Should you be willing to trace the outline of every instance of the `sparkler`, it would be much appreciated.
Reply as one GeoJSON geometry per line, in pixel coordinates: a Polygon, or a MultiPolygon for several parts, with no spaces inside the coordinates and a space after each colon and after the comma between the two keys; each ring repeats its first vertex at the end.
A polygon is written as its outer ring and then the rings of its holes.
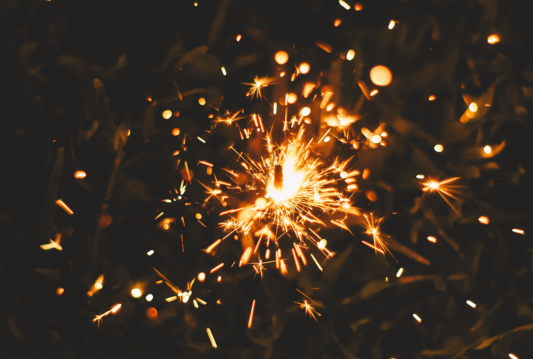
{"type": "Polygon", "coordinates": [[[444,180],[439,182],[429,177],[426,181],[422,183],[424,192],[437,192],[455,212],[459,214],[459,213],[454,207],[448,198],[457,199],[457,196],[460,192],[456,189],[461,187],[449,184],[456,181],[461,177],[455,177],[444,180]]]}
{"type": "MultiPolygon", "coordinates": [[[[305,315],[309,315],[310,316],[316,321],[317,321],[316,315],[321,316],[315,309],[308,301],[307,299],[304,299],[302,303],[300,302],[296,302],[294,303],[299,304],[299,308],[304,310],[305,311],[305,315]]],[[[296,290],[309,299],[309,301],[313,302],[313,300],[305,294],[298,289],[296,290]]]]}

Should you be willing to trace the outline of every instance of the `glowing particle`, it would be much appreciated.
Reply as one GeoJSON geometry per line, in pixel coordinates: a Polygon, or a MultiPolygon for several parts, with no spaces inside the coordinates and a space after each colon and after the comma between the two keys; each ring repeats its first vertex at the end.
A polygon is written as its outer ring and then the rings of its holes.
{"type": "Polygon", "coordinates": [[[525,233],[524,230],[515,228],[511,230],[515,233],[521,234],[523,235],[525,233]]]}
{"type": "Polygon", "coordinates": [[[294,93],[289,93],[287,97],[287,100],[289,104],[294,104],[297,100],[297,95],[294,93]]]}
{"type": "Polygon", "coordinates": [[[282,65],[288,62],[289,56],[287,52],[283,51],[277,51],[275,55],[275,61],[280,65],[282,65]]]}
{"type": "Polygon", "coordinates": [[[94,288],[98,290],[101,290],[103,288],[103,284],[101,282],[97,281],[94,285],[94,288]]]}
{"type": "Polygon", "coordinates": [[[424,175],[420,174],[416,175],[416,178],[419,179],[423,179],[424,177],[424,175]]]}
{"type": "Polygon", "coordinates": [[[212,333],[210,329],[211,328],[207,328],[206,330],[213,348],[217,348],[217,345],[214,338],[212,333]]]}
{"type": "Polygon", "coordinates": [[[509,354],[509,357],[512,359],[519,359],[516,355],[512,354],[509,354]]]}
{"type": "Polygon", "coordinates": [[[340,0],[339,0],[339,4],[347,10],[350,10],[350,5],[345,2],[346,1],[340,0]]]}
{"type": "Polygon", "coordinates": [[[221,282],[222,278],[221,276],[218,276],[217,279],[218,282],[221,282]]]}
{"type": "Polygon", "coordinates": [[[133,288],[131,291],[131,295],[135,298],[137,298],[141,297],[142,293],[141,289],[137,288],[133,288]]]}
{"type": "Polygon", "coordinates": [[[348,51],[346,57],[347,60],[350,61],[354,59],[355,55],[355,51],[351,49],[349,50],[348,51]]]}
{"type": "Polygon", "coordinates": [[[202,219],[202,215],[199,213],[198,212],[195,216],[197,220],[198,218],[198,220],[202,219]]]}
{"type": "Polygon", "coordinates": [[[145,299],[147,300],[145,301],[151,302],[153,300],[153,296],[152,294],[148,294],[149,295],[146,295],[145,299]]]}
{"type": "Polygon", "coordinates": [[[326,249],[327,241],[326,239],[322,239],[318,242],[317,247],[321,250],[323,250],[325,247],[326,249]]]}
{"type": "Polygon", "coordinates": [[[395,22],[396,21],[392,20],[389,22],[388,29],[391,30],[395,27],[395,22]]]}
{"type": "Polygon", "coordinates": [[[366,180],[370,175],[370,171],[371,173],[370,169],[367,168],[363,170],[362,178],[366,180]]]}
{"type": "Polygon", "coordinates": [[[301,109],[300,114],[303,116],[309,116],[311,112],[311,109],[309,107],[305,107],[301,109]]]}
{"type": "Polygon", "coordinates": [[[273,115],[276,115],[277,113],[277,102],[274,102],[273,107],[273,115]]]}
{"type": "Polygon", "coordinates": [[[375,89],[371,91],[369,95],[372,96],[374,96],[378,93],[380,92],[376,89],[375,89]]]}
{"type": "Polygon", "coordinates": [[[236,41],[239,42],[242,38],[242,34],[241,36],[240,34],[236,36],[236,41]]]}
{"type": "Polygon", "coordinates": [[[198,101],[201,106],[204,106],[206,104],[206,100],[204,98],[200,98],[198,101]]]}
{"type": "Polygon", "coordinates": [[[215,267],[209,271],[211,272],[209,273],[213,273],[224,266],[224,263],[221,263],[215,267]]]}
{"type": "Polygon", "coordinates": [[[484,153],[489,154],[493,151],[492,150],[491,146],[487,145],[483,148],[484,153]]]}
{"type": "Polygon", "coordinates": [[[205,280],[206,276],[204,272],[200,272],[197,277],[200,282],[203,282],[205,280]]]}
{"type": "Polygon", "coordinates": [[[310,70],[310,66],[309,64],[304,62],[305,63],[301,63],[299,67],[299,71],[303,74],[307,74],[310,70]]]}
{"type": "Polygon", "coordinates": [[[64,210],[67,214],[72,215],[75,213],[60,199],[58,200],[56,200],[56,204],[64,210]]]}
{"type": "Polygon", "coordinates": [[[478,219],[480,223],[485,224],[483,225],[488,225],[490,221],[489,222],[489,218],[485,216],[480,216],[478,219]]]}
{"type": "Polygon", "coordinates": [[[150,256],[154,254],[154,250],[151,250],[147,252],[147,255],[150,256]]]}
{"type": "Polygon", "coordinates": [[[151,307],[146,310],[146,315],[148,319],[153,320],[157,319],[158,317],[158,312],[156,308],[151,307]]]}
{"type": "Polygon", "coordinates": [[[360,11],[363,10],[363,5],[359,3],[356,3],[354,6],[354,10],[356,11],[360,11]]]}
{"type": "Polygon", "coordinates": [[[179,117],[180,115],[180,111],[175,111],[174,113],[174,117],[179,117]]]}
{"type": "Polygon", "coordinates": [[[474,102],[472,102],[471,104],[470,102],[469,109],[472,112],[477,112],[478,108],[477,104],[474,102]]]}
{"type": "Polygon", "coordinates": [[[331,136],[327,136],[324,138],[324,142],[326,143],[329,142],[331,138],[329,137],[331,136]]]}
{"type": "Polygon", "coordinates": [[[252,304],[248,323],[248,328],[251,328],[253,320],[254,311],[255,307],[255,304],[256,300],[254,299],[252,304]]]}
{"type": "Polygon", "coordinates": [[[476,308],[476,304],[469,300],[467,300],[466,303],[473,308],[476,308]]]}
{"type": "Polygon", "coordinates": [[[413,314],[413,316],[420,324],[422,320],[421,319],[417,314],[413,314]]]}
{"type": "Polygon", "coordinates": [[[170,110],[165,110],[164,112],[163,110],[162,117],[166,120],[167,120],[171,118],[172,116],[172,111],[170,110]]]}
{"type": "Polygon", "coordinates": [[[330,112],[335,106],[335,104],[333,103],[331,103],[327,105],[326,110],[328,112],[330,112]]]}
{"type": "Polygon", "coordinates": [[[432,236],[428,236],[427,239],[429,242],[436,243],[437,241],[436,237],[432,236]]]}
{"type": "Polygon", "coordinates": [[[500,37],[498,35],[494,34],[488,36],[487,41],[490,45],[495,44],[499,42],[500,42],[500,37]]]}
{"type": "Polygon", "coordinates": [[[197,139],[202,142],[205,143],[207,142],[202,138],[198,136],[197,135],[197,139]]]}
{"type": "MultiPolygon", "coordinates": [[[[170,302],[174,301],[179,298],[177,296],[173,296],[171,297],[165,298],[165,301],[170,302]]],[[[185,299],[184,302],[186,302],[185,299]]],[[[187,299],[188,301],[188,296],[187,299]]]]}
{"type": "Polygon", "coordinates": [[[382,137],[380,135],[376,134],[371,137],[371,142],[376,143],[374,144],[378,144],[382,141],[382,137]]]}
{"type": "Polygon", "coordinates": [[[434,101],[436,98],[436,96],[434,95],[430,95],[428,99],[430,101],[434,101]]]}
{"type": "Polygon", "coordinates": [[[227,75],[225,67],[221,67],[221,70],[224,76],[226,76],[227,75]]]}
{"type": "Polygon", "coordinates": [[[175,136],[179,136],[180,132],[180,129],[178,128],[174,128],[172,131],[172,135],[175,136]]]}
{"type": "Polygon", "coordinates": [[[341,25],[342,21],[341,19],[335,19],[334,22],[334,26],[337,27],[341,25]]]}
{"type": "Polygon", "coordinates": [[[79,170],[74,173],[74,177],[78,179],[82,179],[86,177],[86,172],[82,170],[79,170]]]}
{"type": "Polygon", "coordinates": [[[344,171],[340,173],[340,177],[342,178],[346,178],[348,177],[348,173],[344,171]]]}
{"type": "Polygon", "coordinates": [[[60,287],[59,286],[56,290],[56,294],[59,296],[61,296],[64,292],[64,288],[60,287]]]}
{"type": "Polygon", "coordinates": [[[392,80],[392,74],[390,70],[385,66],[381,65],[377,65],[370,70],[370,78],[372,82],[376,85],[381,86],[386,86],[390,84],[392,80]]]}
{"type": "Polygon", "coordinates": [[[398,277],[400,277],[402,274],[404,270],[403,267],[399,269],[396,275],[398,277]]]}
{"type": "Polygon", "coordinates": [[[439,152],[443,152],[444,147],[440,144],[438,144],[434,146],[434,149],[435,151],[441,153],[439,152]]]}

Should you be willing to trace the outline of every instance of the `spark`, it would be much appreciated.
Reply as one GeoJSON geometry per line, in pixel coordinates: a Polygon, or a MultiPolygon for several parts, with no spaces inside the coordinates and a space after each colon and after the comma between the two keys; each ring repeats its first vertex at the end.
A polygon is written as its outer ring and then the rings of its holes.
{"type": "Polygon", "coordinates": [[[515,233],[522,234],[522,235],[525,234],[524,230],[515,228],[511,230],[515,233]]]}
{"type": "Polygon", "coordinates": [[[437,239],[433,236],[429,236],[427,237],[428,241],[429,241],[433,243],[436,243],[437,241],[437,239]]]}
{"type": "Polygon", "coordinates": [[[104,275],[102,273],[97,279],[93,285],[87,293],[88,296],[90,297],[94,295],[97,291],[103,288],[104,279],[104,275]]]}
{"type": "Polygon", "coordinates": [[[461,187],[449,184],[456,181],[461,177],[455,177],[444,180],[439,182],[429,177],[426,181],[422,183],[423,187],[423,192],[436,192],[449,204],[452,209],[457,212],[454,207],[451,203],[448,198],[457,199],[456,195],[461,193],[455,189],[461,187]]]}
{"type": "Polygon", "coordinates": [[[64,210],[67,214],[72,215],[75,213],[62,201],[64,200],[58,199],[57,201],[56,199],[56,204],[64,210]]]}
{"type": "Polygon", "coordinates": [[[254,298],[252,305],[249,318],[248,324],[248,328],[251,328],[253,320],[255,305],[256,300],[254,298]]]}
{"type": "Polygon", "coordinates": [[[512,359],[519,359],[516,355],[512,354],[509,354],[509,357],[512,359]]]}
{"type": "Polygon", "coordinates": [[[245,83],[243,84],[250,85],[251,85],[249,92],[248,91],[247,96],[251,96],[252,99],[255,95],[258,99],[263,97],[261,91],[263,89],[269,85],[273,84],[275,82],[275,78],[269,78],[268,76],[260,78],[256,76],[254,79],[254,83],[245,83]]]}
{"type": "MultiPolygon", "coordinates": [[[[307,317],[308,313],[316,322],[317,320],[316,315],[321,316],[315,309],[308,301],[308,300],[304,298],[303,303],[299,302],[294,302],[299,305],[300,309],[304,309],[305,310],[305,314],[307,317]]],[[[299,292],[306,297],[312,302],[314,302],[312,299],[299,290],[297,289],[298,293],[299,292]]]]}
{"type": "Polygon", "coordinates": [[[404,268],[400,268],[397,273],[396,276],[399,277],[401,276],[404,270],[404,268]]]}
{"type": "Polygon", "coordinates": [[[319,271],[323,271],[323,269],[320,265],[316,259],[313,254],[310,254],[318,268],[321,270],[319,271]]]}
{"type": "Polygon", "coordinates": [[[350,10],[350,5],[345,2],[346,1],[340,0],[339,0],[339,4],[344,8],[347,10],[350,10]]]}
{"type": "Polygon", "coordinates": [[[213,273],[224,266],[224,263],[220,263],[219,265],[210,270],[210,273],[213,273]]]}
{"type": "Polygon", "coordinates": [[[473,308],[476,308],[476,304],[469,300],[467,300],[466,303],[473,308]]]}
{"type": "Polygon", "coordinates": [[[213,347],[213,348],[217,348],[217,345],[214,338],[212,333],[210,329],[211,328],[206,328],[207,333],[209,337],[211,343],[213,347]]]}
{"type": "Polygon", "coordinates": [[[422,320],[417,314],[413,314],[413,316],[420,324],[422,320]]]}
{"type": "Polygon", "coordinates": [[[50,243],[46,244],[40,245],[40,248],[44,250],[55,249],[59,251],[62,251],[63,248],[62,247],[60,244],[62,237],[62,233],[60,232],[58,233],[56,233],[56,237],[55,240],[49,239],[50,243]]]}
{"type": "Polygon", "coordinates": [[[488,225],[490,221],[488,217],[484,216],[480,216],[478,219],[480,223],[485,224],[483,225],[488,225]]]}
{"type": "MultiPolygon", "coordinates": [[[[385,241],[383,239],[380,232],[380,225],[383,219],[381,218],[375,219],[372,212],[370,215],[364,213],[362,217],[364,220],[362,224],[365,229],[366,227],[366,234],[372,235],[374,245],[369,247],[373,248],[377,251],[383,254],[387,251],[388,252],[385,241]]],[[[364,240],[363,243],[369,245],[364,240]]]]}
{"type": "Polygon", "coordinates": [[[121,304],[117,304],[114,306],[108,311],[100,315],[96,315],[94,319],[91,321],[96,322],[98,322],[98,327],[101,322],[102,322],[102,318],[110,314],[114,314],[118,312],[120,310],[121,306],[121,304]]]}

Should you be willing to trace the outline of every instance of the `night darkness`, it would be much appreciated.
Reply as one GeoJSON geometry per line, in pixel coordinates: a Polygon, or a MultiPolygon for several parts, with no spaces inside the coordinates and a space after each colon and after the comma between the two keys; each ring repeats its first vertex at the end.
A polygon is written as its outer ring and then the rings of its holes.
{"type": "MultiPolygon", "coordinates": [[[[532,157],[533,69],[533,26],[526,0],[380,0],[356,1],[156,0],[151,1],[53,0],[0,0],[0,176],[2,184],[0,203],[0,358],[184,358],[515,359],[533,358],[533,161],[532,157]],[[341,202],[320,208],[329,189],[311,180],[300,188],[302,205],[276,227],[273,218],[257,216],[281,205],[249,163],[262,163],[269,179],[281,157],[270,157],[266,137],[282,149],[299,136],[309,152],[301,162],[302,168],[320,162],[317,175],[329,178],[341,202]],[[275,78],[258,96],[247,95],[255,78],[275,78]],[[380,64],[391,71],[392,81],[383,84],[370,71],[380,64]],[[249,219],[249,226],[223,228],[221,221],[249,219]],[[455,179],[441,187],[447,194],[423,184],[455,179]],[[299,304],[305,300],[314,307],[316,320],[299,304]],[[280,64],[275,55],[283,50],[289,61],[280,64]],[[269,227],[275,237],[263,237],[262,227],[269,227]],[[61,200],[74,212],[70,216],[56,201],[61,200]],[[351,214],[335,206],[349,202],[351,214]],[[383,248],[373,238],[372,229],[383,240],[383,248]],[[327,170],[347,160],[344,169],[327,170]],[[262,274],[257,270],[260,259],[266,263],[262,274]],[[234,115],[234,123],[216,122],[234,115]],[[186,287],[194,278],[189,299],[186,287]],[[298,224],[285,229],[289,219],[298,224]]],[[[295,180],[284,167],[284,181],[295,180]]]]}

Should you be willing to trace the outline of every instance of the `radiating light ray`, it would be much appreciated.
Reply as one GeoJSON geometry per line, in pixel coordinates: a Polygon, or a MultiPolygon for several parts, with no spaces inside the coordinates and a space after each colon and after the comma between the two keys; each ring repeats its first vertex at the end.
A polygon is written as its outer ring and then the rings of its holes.
{"type": "Polygon", "coordinates": [[[462,193],[456,189],[462,186],[450,185],[450,183],[457,181],[461,177],[455,177],[444,180],[440,182],[428,177],[426,181],[422,183],[423,186],[422,190],[429,193],[433,192],[437,192],[456,213],[459,214],[449,199],[450,198],[457,200],[457,195],[462,193]]]}
{"type": "Polygon", "coordinates": [[[276,79],[268,77],[269,76],[258,78],[260,77],[256,76],[253,83],[243,83],[251,86],[249,92],[248,90],[247,96],[261,98],[263,98],[261,91],[261,90],[270,85],[275,83],[276,79]]]}
{"type": "Polygon", "coordinates": [[[118,312],[120,310],[121,306],[121,304],[116,304],[116,305],[106,312],[100,315],[96,315],[94,319],[91,321],[96,322],[98,322],[98,327],[103,320],[102,319],[102,318],[110,314],[114,314],[118,312]]]}

